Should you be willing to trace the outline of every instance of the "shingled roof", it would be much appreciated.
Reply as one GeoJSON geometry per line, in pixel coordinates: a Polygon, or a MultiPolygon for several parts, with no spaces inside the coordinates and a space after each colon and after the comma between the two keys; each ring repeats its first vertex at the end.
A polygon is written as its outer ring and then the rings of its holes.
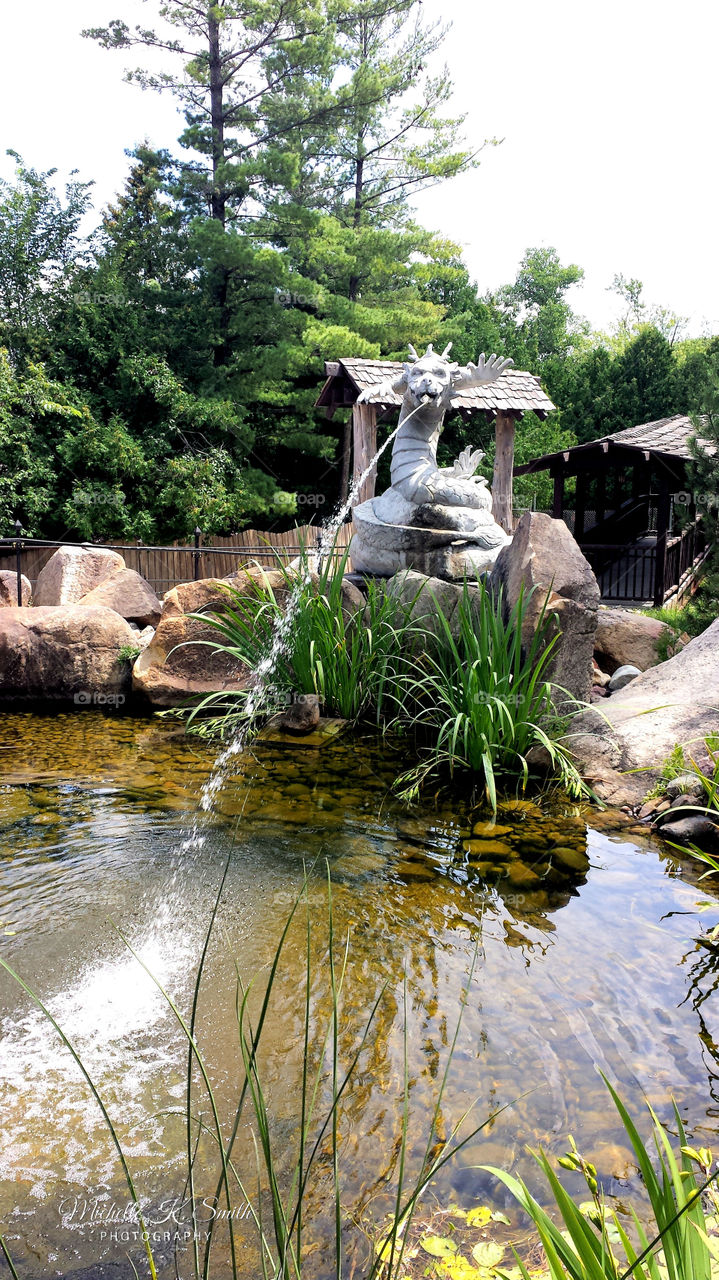
{"type": "MultiPolygon", "coordinates": [[[[563,460],[568,463],[571,458],[599,452],[603,453],[635,451],[653,455],[661,459],[679,459],[690,462],[693,456],[689,447],[689,439],[697,433],[696,427],[688,415],[677,414],[669,417],[630,427],[557,453],[543,455],[515,469],[515,474],[526,474],[547,469],[556,461],[563,460]]],[[[707,442],[705,448],[707,453],[714,454],[714,447],[707,442]]]]}
{"type": "MultiPolygon", "coordinates": [[[[692,456],[688,443],[690,437],[696,435],[696,427],[687,415],[679,414],[615,432],[605,439],[629,446],[691,460],[692,456]]],[[[711,446],[707,446],[709,452],[713,452],[711,446]]]]}
{"type": "MultiPolygon", "coordinates": [[[[543,420],[555,407],[542,389],[538,378],[530,373],[514,369],[507,369],[496,382],[470,389],[459,391],[452,397],[451,408],[466,417],[482,411],[490,421],[499,411],[520,418],[530,410],[543,420]]],[[[327,379],[315,407],[324,407],[330,418],[336,408],[354,404],[360,393],[384,382],[395,379],[402,373],[404,366],[402,362],[348,358],[325,364],[327,379]]],[[[390,392],[383,395],[370,394],[369,401],[387,410],[401,405],[402,396],[390,392]]]]}

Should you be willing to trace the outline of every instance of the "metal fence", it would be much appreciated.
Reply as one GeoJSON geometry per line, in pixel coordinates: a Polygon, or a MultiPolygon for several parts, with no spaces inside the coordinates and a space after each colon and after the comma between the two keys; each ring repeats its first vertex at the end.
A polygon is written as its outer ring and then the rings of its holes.
{"type": "MultiPolygon", "coordinates": [[[[225,577],[244,565],[256,563],[268,568],[290,563],[305,549],[312,551],[318,546],[321,532],[317,526],[307,525],[283,532],[249,530],[224,538],[216,538],[212,545],[204,546],[199,530],[192,545],[151,546],[140,543],[77,543],[26,538],[17,532],[15,538],[0,538],[0,570],[13,571],[18,577],[18,603],[21,599],[20,575],[28,578],[34,590],[38,576],[56,550],[61,546],[92,547],[116,551],[122,555],[127,568],[134,570],[146,579],[159,597],[180,583],[207,577],[225,577]]],[[[352,525],[341,526],[330,555],[336,562],[343,557],[353,534],[352,525]]]]}

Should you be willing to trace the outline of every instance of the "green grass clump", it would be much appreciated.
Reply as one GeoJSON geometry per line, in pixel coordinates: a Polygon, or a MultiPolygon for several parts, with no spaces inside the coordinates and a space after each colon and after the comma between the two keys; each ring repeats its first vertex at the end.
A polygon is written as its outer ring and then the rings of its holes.
{"type": "MultiPolygon", "coordinates": [[[[553,704],[558,688],[549,681],[549,670],[559,638],[544,600],[527,649],[521,643],[529,600],[522,590],[508,617],[504,619],[502,592],[494,596],[482,580],[474,590],[465,582],[451,626],[442,611],[437,611],[438,641],[410,664],[408,686],[413,728],[428,744],[422,749],[423,759],[398,779],[404,796],[412,800],[425,783],[460,773],[473,777],[484,790],[492,807],[496,809],[498,780],[511,778],[526,786],[532,769],[530,752],[540,748],[554,778],[574,796],[586,790],[566,746],[560,740],[566,735],[567,715],[559,717],[553,704]]],[[[566,691],[560,691],[570,715],[577,705],[566,691]]]]}
{"type": "Polygon", "coordinates": [[[309,574],[306,563],[294,572],[284,567],[279,596],[266,573],[241,592],[227,585],[227,606],[194,616],[217,631],[217,640],[195,641],[232,658],[265,680],[262,697],[248,689],[209,694],[186,715],[189,727],[225,737],[244,723],[249,733],[259,730],[269,717],[299,695],[317,694],[324,714],[372,724],[380,730],[415,737],[421,760],[397,779],[398,791],[410,801],[426,786],[461,776],[481,789],[495,809],[499,782],[527,784],[531,774],[554,780],[575,796],[587,793],[564,738],[577,702],[550,681],[550,668],[560,637],[554,616],[548,614],[546,598],[531,626],[527,624],[531,595],[521,594],[508,617],[504,617],[502,592],[493,595],[484,582],[465,582],[450,624],[442,610],[420,592],[406,604],[387,591],[385,584],[370,580],[363,609],[348,610],[343,590],[344,558],[337,569],[328,560],[319,576],[309,574]],[[563,715],[554,707],[560,693],[563,715]],[[532,635],[525,648],[523,633],[532,635]]]}
{"type": "MultiPolygon", "coordinates": [[[[658,619],[674,629],[678,636],[684,632],[693,638],[703,633],[719,615],[719,573],[711,572],[702,582],[695,595],[679,606],[671,605],[647,609],[642,611],[647,615],[658,619]]],[[[666,658],[667,654],[660,651],[659,658],[666,658]]]]}
{"type": "MultiPolygon", "coordinates": [[[[505,1184],[535,1224],[546,1257],[546,1280],[717,1280],[719,1273],[718,1198],[714,1184],[719,1172],[711,1173],[712,1152],[690,1147],[676,1105],[673,1112],[680,1151],[674,1151],[667,1132],[652,1110],[654,1156],[645,1144],[617,1092],[605,1081],[632,1147],[648,1198],[656,1229],[650,1236],[634,1210],[626,1220],[601,1192],[596,1167],[581,1156],[572,1141],[570,1151],[558,1162],[565,1168],[582,1174],[591,1199],[579,1203],[567,1193],[543,1151],[534,1155],[548,1183],[564,1228],[560,1228],[531,1195],[524,1181],[496,1168],[489,1169],[505,1184]]],[[[527,1268],[519,1258],[512,1275],[523,1280],[532,1280],[527,1268]]],[[[508,1274],[499,1267],[495,1274],[502,1278],[508,1274]]]]}
{"type": "Polygon", "coordinates": [[[397,690],[402,680],[403,651],[416,627],[407,614],[376,582],[368,582],[365,607],[357,611],[348,608],[342,586],[347,557],[336,566],[328,557],[319,574],[310,574],[306,561],[294,571],[278,563],[284,579],[278,592],[264,571],[241,592],[226,584],[227,606],[192,616],[217,631],[217,641],[195,641],[234,659],[252,672],[262,672],[273,653],[272,669],[267,671],[265,696],[258,702],[246,689],[208,694],[188,714],[188,724],[227,737],[251,714],[259,716],[255,728],[299,695],[317,694],[325,714],[353,721],[369,721],[381,727],[396,715],[397,690]],[[285,623],[289,603],[291,615],[285,623]]]}

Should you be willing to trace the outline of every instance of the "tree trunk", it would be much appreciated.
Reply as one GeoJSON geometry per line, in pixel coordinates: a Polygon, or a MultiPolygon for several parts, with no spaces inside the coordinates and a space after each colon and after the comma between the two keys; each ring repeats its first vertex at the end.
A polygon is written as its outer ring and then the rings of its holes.
{"type": "Polygon", "coordinates": [[[515,421],[511,416],[499,411],[496,416],[495,431],[496,445],[492,491],[493,501],[493,514],[495,519],[508,534],[513,533],[513,474],[515,421]]]}
{"type": "MultiPolygon", "coordinates": [[[[211,7],[208,12],[209,74],[212,140],[211,144],[212,188],[210,198],[210,214],[224,229],[226,222],[226,193],[222,169],[225,158],[224,117],[224,92],[220,40],[220,23],[214,11],[211,7]]],[[[218,265],[213,290],[215,304],[218,314],[218,325],[220,340],[214,349],[213,360],[214,366],[219,368],[225,365],[229,357],[229,329],[230,313],[228,305],[229,273],[225,267],[218,265]]]]}
{"type": "Polygon", "coordinates": [[[226,197],[221,169],[224,162],[224,104],[222,66],[220,44],[220,22],[211,7],[208,12],[209,70],[212,142],[211,154],[212,168],[211,216],[224,227],[226,219],[226,197]]]}
{"type": "MultiPolygon", "coordinates": [[[[364,159],[361,153],[362,142],[358,138],[358,152],[356,160],[355,189],[355,196],[353,216],[353,225],[355,232],[359,230],[361,224],[363,203],[364,171],[364,159]]],[[[356,301],[359,293],[360,277],[352,274],[349,281],[348,296],[350,301],[356,301]]]]}

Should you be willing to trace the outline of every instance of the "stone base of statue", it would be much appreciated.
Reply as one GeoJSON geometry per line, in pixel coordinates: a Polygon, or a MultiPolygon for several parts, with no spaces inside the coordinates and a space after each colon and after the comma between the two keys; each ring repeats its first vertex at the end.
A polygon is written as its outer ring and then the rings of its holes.
{"type": "Polygon", "coordinates": [[[495,521],[488,510],[436,504],[414,504],[406,500],[395,490],[389,489],[381,497],[369,500],[354,509],[353,518],[356,532],[351,544],[350,556],[354,570],[378,576],[390,576],[403,569],[412,569],[429,576],[452,581],[461,579],[467,574],[475,576],[491,569],[500,551],[511,539],[495,521]]]}

